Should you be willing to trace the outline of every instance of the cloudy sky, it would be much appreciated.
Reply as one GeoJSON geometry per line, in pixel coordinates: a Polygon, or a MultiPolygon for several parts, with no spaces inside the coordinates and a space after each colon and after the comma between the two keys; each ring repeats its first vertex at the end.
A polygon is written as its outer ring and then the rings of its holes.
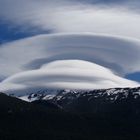
{"type": "Polygon", "coordinates": [[[26,91],[38,90],[44,88],[52,88],[87,89],[119,87],[131,86],[132,87],[139,86],[140,78],[140,33],[139,29],[140,21],[140,0],[68,0],[0,0],[0,82],[0,90],[4,92],[17,92],[24,93],[26,91]]]}

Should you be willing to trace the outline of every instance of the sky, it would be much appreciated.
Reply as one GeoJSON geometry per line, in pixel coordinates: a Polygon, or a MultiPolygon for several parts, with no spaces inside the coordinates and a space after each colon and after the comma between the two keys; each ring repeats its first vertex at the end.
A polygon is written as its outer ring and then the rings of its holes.
{"type": "Polygon", "coordinates": [[[118,87],[139,86],[140,78],[140,33],[139,29],[140,21],[140,0],[68,0],[0,0],[0,82],[0,90],[7,93],[16,92],[24,93],[26,91],[32,91],[45,88],[59,88],[82,89],[89,89],[118,87]]]}

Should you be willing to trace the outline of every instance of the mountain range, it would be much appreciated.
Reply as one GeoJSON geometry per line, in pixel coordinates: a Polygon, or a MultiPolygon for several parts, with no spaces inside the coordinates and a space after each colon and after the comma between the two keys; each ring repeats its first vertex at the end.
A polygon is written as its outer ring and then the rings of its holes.
{"type": "Polygon", "coordinates": [[[23,97],[16,97],[13,95],[7,95],[3,93],[0,94],[0,139],[5,140],[20,140],[26,140],[30,139],[40,140],[44,139],[59,140],[92,140],[90,139],[99,140],[140,140],[139,128],[140,130],[140,87],[135,88],[118,88],[106,89],[87,91],[65,90],[49,91],[39,92],[30,94],[23,97]],[[22,99],[28,99],[28,102],[22,99]]]}

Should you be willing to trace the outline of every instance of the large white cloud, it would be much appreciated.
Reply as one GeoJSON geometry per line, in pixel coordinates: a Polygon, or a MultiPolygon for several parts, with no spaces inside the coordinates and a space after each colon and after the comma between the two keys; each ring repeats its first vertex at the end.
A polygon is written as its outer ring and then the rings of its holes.
{"type": "Polygon", "coordinates": [[[55,61],[48,64],[37,70],[33,70],[20,73],[10,77],[3,81],[1,85],[0,86],[1,91],[3,91],[7,93],[17,93],[18,95],[22,95],[33,92],[36,92],[40,90],[46,89],[68,89],[85,90],[89,90],[105,88],[118,87],[134,87],[139,85],[138,83],[122,78],[114,74],[109,70],[108,69],[103,67],[96,64],[85,61],[79,60],[58,60],[60,61],[55,61]]]}
{"type": "Polygon", "coordinates": [[[7,76],[8,78],[1,82],[0,87],[1,91],[5,91],[10,92],[14,90],[20,90],[18,91],[29,90],[36,90],[42,88],[50,87],[55,88],[85,89],[106,88],[113,87],[136,86],[140,85],[138,83],[122,78],[127,74],[139,71],[140,69],[140,61],[139,63],[140,55],[140,41],[135,39],[118,37],[114,36],[92,34],[86,33],[82,34],[75,33],[71,34],[63,34],[41,35],[7,44],[0,46],[0,72],[3,76],[7,76]]]}

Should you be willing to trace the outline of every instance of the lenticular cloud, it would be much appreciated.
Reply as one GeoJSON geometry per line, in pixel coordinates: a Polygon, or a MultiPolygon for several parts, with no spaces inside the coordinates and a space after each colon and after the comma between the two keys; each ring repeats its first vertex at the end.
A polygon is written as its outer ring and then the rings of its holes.
{"type": "Polygon", "coordinates": [[[87,90],[104,88],[121,87],[132,87],[139,86],[139,83],[125,79],[124,76],[127,74],[135,72],[140,71],[140,61],[139,63],[140,55],[140,41],[135,39],[129,38],[125,38],[113,36],[92,34],[85,33],[79,34],[59,34],[43,35],[37,36],[6,44],[0,47],[0,70],[1,76],[6,77],[0,84],[0,90],[4,92],[10,93],[17,92],[21,94],[27,91],[35,91],[41,89],[70,89],[87,90]]]}

